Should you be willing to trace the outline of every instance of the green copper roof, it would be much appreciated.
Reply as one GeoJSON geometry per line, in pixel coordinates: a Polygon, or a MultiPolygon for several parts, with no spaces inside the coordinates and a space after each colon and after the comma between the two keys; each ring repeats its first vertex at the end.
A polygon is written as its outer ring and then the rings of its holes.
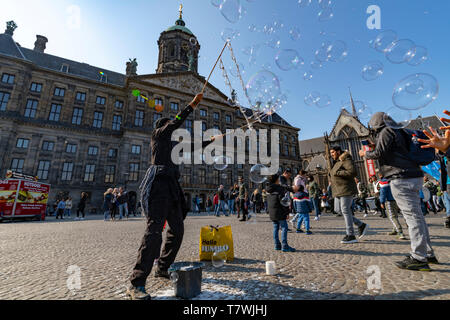
{"type": "Polygon", "coordinates": [[[166,31],[166,32],[169,31],[179,30],[189,34],[192,35],[194,34],[186,27],[185,28],[185,23],[182,19],[178,19],[180,20],[177,20],[175,25],[171,27],[169,27],[166,31]]]}

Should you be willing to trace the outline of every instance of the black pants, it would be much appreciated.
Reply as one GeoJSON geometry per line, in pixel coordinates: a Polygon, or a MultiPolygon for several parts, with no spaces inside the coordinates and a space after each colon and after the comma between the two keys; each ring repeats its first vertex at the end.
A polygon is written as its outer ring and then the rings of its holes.
{"type": "Polygon", "coordinates": [[[154,184],[152,188],[149,204],[149,215],[147,218],[147,227],[139,249],[138,258],[130,279],[133,286],[145,286],[146,280],[151,272],[155,260],[159,257],[158,262],[158,269],[166,271],[174,261],[182,243],[184,232],[184,218],[181,206],[180,200],[176,201],[168,197],[164,190],[158,190],[159,184],[154,184]],[[162,234],[165,221],[167,221],[167,231],[163,247],[161,252],[162,240],[162,234]]]}
{"type": "Polygon", "coordinates": [[[365,214],[368,214],[368,209],[367,211],[368,204],[367,206],[366,198],[364,197],[360,198],[357,198],[356,202],[359,206],[363,208],[365,212],[365,214]]]}
{"type": "Polygon", "coordinates": [[[245,203],[246,203],[245,199],[240,199],[239,202],[240,209],[240,213],[242,213],[242,219],[245,220],[247,219],[248,213],[248,208],[246,208],[245,203]]]}
{"type": "Polygon", "coordinates": [[[58,219],[59,216],[62,220],[63,218],[64,209],[57,209],[56,219],[58,219]]]}
{"type": "Polygon", "coordinates": [[[85,217],[85,211],[84,213],[85,208],[84,206],[82,207],[78,207],[77,210],[77,218],[78,218],[80,213],[81,213],[83,218],[85,217]]]}

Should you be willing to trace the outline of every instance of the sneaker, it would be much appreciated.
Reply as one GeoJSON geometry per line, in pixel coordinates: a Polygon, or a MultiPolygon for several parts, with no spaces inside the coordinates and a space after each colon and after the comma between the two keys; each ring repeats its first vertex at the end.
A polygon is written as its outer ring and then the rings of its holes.
{"type": "Polygon", "coordinates": [[[247,220],[243,217],[244,218],[242,218],[238,221],[242,222],[247,220]]]}
{"type": "Polygon", "coordinates": [[[448,217],[445,221],[444,225],[446,228],[450,228],[450,217],[448,217]]]}
{"type": "Polygon", "coordinates": [[[422,262],[409,256],[402,261],[395,262],[395,265],[401,269],[411,270],[418,271],[431,271],[431,270],[427,262],[422,262]]]}
{"type": "Polygon", "coordinates": [[[364,218],[367,218],[368,216],[368,214],[364,214],[364,218]]]}
{"type": "Polygon", "coordinates": [[[170,279],[170,275],[168,271],[164,271],[157,268],[155,271],[154,277],[155,276],[157,278],[163,278],[170,279]]]}
{"type": "Polygon", "coordinates": [[[306,235],[312,235],[312,232],[310,231],[306,231],[306,235]]]}
{"type": "Polygon", "coordinates": [[[319,217],[315,217],[314,219],[315,221],[319,221],[321,219],[319,217]]]}
{"type": "Polygon", "coordinates": [[[393,230],[392,232],[388,233],[388,235],[392,235],[393,236],[398,235],[397,231],[393,230]]]}
{"type": "Polygon", "coordinates": [[[296,252],[296,249],[291,247],[287,245],[288,246],[284,246],[282,249],[282,252],[296,252]]]}
{"type": "Polygon", "coordinates": [[[403,240],[407,240],[406,236],[401,232],[398,234],[398,239],[403,240]]]}
{"type": "Polygon", "coordinates": [[[359,236],[360,240],[366,233],[369,227],[368,225],[364,223],[362,226],[358,227],[359,236]]]}
{"type": "Polygon", "coordinates": [[[276,251],[281,251],[282,247],[281,248],[281,243],[280,245],[276,245],[275,248],[276,251]]]}
{"type": "Polygon", "coordinates": [[[430,264],[440,264],[436,257],[434,255],[433,257],[429,257],[427,258],[427,262],[430,264]]]}
{"type": "Polygon", "coordinates": [[[350,236],[346,235],[342,241],[340,242],[343,244],[348,244],[357,243],[358,241],[354,235],[350,236]]]}
{"type": "Polygon", "coordinates": [[[301,229],[297,229],[296,232],[297,233],[303,233],[305,232],[301,229]]]}
{"type": "Polygon", "coordinates": [[[151,300],[151,299],[150,295],[146,293],[145,287],[139,287],[129,286],[131,287],[127,288],[126,295],[132,300],[151,300]]]}

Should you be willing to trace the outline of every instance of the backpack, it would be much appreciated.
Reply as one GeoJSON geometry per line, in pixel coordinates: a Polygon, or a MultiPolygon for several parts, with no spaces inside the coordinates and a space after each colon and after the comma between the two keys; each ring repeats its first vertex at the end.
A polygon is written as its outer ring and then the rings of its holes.
{"type": "Polygon", "coordinates": [[[420,166],[425,166],[429,164],[435,160],[435,149],[431,148],[421,149],[422,144],[416,140],[419,139],[428,139],[426,135],[421,131],[417,130],[403,129],[406,137],[408,154],[407,156],[409,160],[416,164],[420,166]]]}

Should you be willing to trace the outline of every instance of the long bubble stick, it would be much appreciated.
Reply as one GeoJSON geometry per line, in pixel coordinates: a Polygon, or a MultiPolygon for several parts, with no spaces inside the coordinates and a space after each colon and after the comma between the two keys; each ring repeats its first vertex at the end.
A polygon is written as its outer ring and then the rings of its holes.
{"type": "Polygon", "coordinates": [[[259,120],[254,121],[250,123],[244,125],[236,129],[234,129],[226,133],[219,135],[215,136],[211,136],[211,138],[220,138],[232,133],[233,133],[237,130],[242,129],[246,127],[248,127],[250,128],[252,124],[263,122],[261,121],[270,116],[270,114],[265,114],[263,117],[259,118],[259,120]]]}
{"type": "Polygon", "coordinates": [[[224,46],[222,50],[213,67],[204,85],[202,89],[201,94],[203,94],[205,89],[214,70],[222,55],[229,42],[227,41],[224,46]]]}

